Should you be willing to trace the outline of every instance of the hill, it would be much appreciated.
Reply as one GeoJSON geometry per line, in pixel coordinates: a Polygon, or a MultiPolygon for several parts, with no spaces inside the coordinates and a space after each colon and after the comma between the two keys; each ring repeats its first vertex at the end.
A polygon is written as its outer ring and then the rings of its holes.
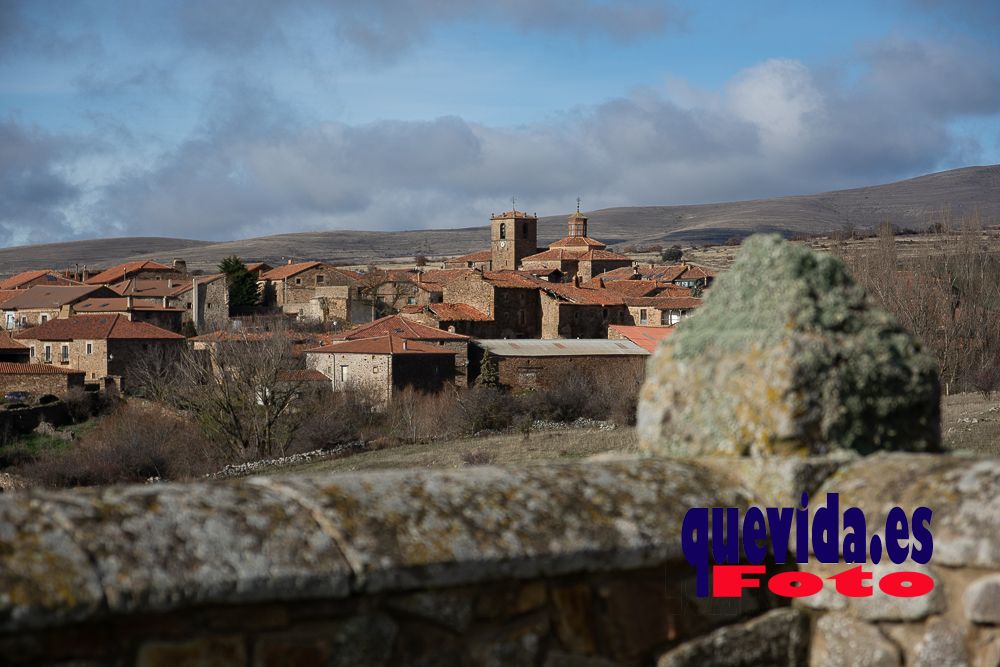
{"type": "MultiPolygon", "coordinates": [[[[1000,164],[951,170],[888,184],[825,193],[703,205],[626,207],[589,211],[591,235],[612,245],[666,243],[709,245],[760,231],[775,231],[786,235],[830,233],[850,224],[857,229],[871,229],[886,220],[906,229],[922,229],[945,216],[956,219],[979,212],[986,224],[1000,224],[1000,164]]],[[[134,258],[164,260],[176,255],[186,259],[190,268],[210,269],[223,257],[234,253],[245,259],[282,263],[290,259],[320,259],[344,265],[409,258],[418,253],[430,256],[456,255],[487,247],[486,226],[468,228],[390,232],[343,231],[294,233],[219,243],[163,238],[106,239],[0,249],[0,273],[9,274],[26,268],[67,266],[78,263],[96,266],[134,258]]],[[[542,217],[539,222],[539,245],[545,245],[564,235],[565,215],[542,217]]]]}

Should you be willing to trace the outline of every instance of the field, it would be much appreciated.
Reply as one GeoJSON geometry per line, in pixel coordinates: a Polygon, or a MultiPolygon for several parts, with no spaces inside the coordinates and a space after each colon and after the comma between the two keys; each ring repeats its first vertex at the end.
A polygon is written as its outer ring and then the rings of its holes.
{"type": "MultiPolygon", "coordinates": [[[[638,452],[634,428],[620,428],[607,431],[595,429],[568,428],[544,432],[533,432],[527,441],[521,434],[500,434],[477,438],[469,437],[447,441],[406,445],[359,453],[335,459],[275,469],[273,474],[298,474],[320,472],[342,472],[394,468],[454,468],[467,465],[488,464],[503,465],[530,462],[580,459],[607,452],[634,453],[638,452]]],[[[953,450],[965,450],[982,455],[1000,456],[1000,398],[988,400],[977,394],[966,393],[945,397],[942,402],[942,432],[945,448],[953,450]]]]}

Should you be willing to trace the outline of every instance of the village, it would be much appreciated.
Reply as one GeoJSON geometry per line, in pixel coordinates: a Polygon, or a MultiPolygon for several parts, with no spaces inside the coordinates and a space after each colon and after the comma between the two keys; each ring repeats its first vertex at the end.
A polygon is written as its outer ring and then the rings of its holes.
{"type": "Polygon", "coordinates": [[[42,269],[20,273],[0,282],[0,307],[5,331],[0,343],[0,389],[8,400],[62,394],[75,387],[135,393],[142,389],[137,373],[152,357],[180,353],[184,347],[208,353],[218,344],[277,329],[295,343],[299,380],[337,392],[362,387],[377,394],[382,405],[407,386],[431,393],[446,385],[469,386],[480,380],[484,358],[491,359],[503,388],[521,391],[552,385],[577,369],[596,364],[609,373],[631,375],[641,380],[645,359],[675,324],[698,308],[716,273],[693,264],[640,264],[588,235],[587,217],[578,210],[568,220],[566,237],[541,250],[536,246],[537,217],[513,210],[491,217],[490,249],[444,260],[438,268],[348,270],[316,261],[292,261],[275,267],[259,261],[238,265],[235,272],[252,276],[253,296],[233,303],[234,281],[228,274],[192,275],[183,260],[132,262],[98,271],[42,269]]]}

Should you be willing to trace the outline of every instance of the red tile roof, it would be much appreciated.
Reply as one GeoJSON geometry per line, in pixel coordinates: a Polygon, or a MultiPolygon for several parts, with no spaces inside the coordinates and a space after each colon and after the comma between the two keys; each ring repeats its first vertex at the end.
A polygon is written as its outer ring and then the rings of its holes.
{"type": "Polygon", "coordinates": [[[24,292],[21,290],[0,290],[0,306],[17,296],[24,292]]]}
{"type": "Polygon", "coordinates": [[[557,248],[562,248],[589,247],[602,249],[608,247],[603,243],[593,238],[582,236],[568,236],[553,243],[548,246],[552,249],[557,248]]]}
{"type": "Polygon", "coordinates": [[[26,346],[14,340],[9,332],[0,332],[0,350],[16,350],[27,349],[26,346]]]}
{"type": "Polygon", "coordinates": [[[186,279],[129,279],[110,286],[112,289],[123,296],[148,297],[150,298],[175,297],[192,290],[194,280],[200,285],[213,282],[225,277],[220,273],[186,279]]]}
{"type": "Polygon", "coordinates": [[[449,321],[489,321],[492,319],[484,313],[473,307],[467,304],[461,303],[437,303],[435,304],[430,304],[426,307],[440,320],[449,321]]]}
{"type": "Polygon", "coordinates": [[[85,371],[79,370],[75,370],[47,364],[35,363],[0,362],[0,375],[62,375],[85,374],[85,371]]]}
{"type": "Polygon", "coordinates": [[[129,297],[116,297],[106,298],[98,297],[85,299],[73,305],[72,309],[74,313],[84,314],[91,313],[103,313],[137,311],[176,312],[185,312],[184,308],[166,307],[158,303],[151,303],[133,299],[129,305],[129,297]]]}
{"type": "Polygon", "coordinates": [[[569,283],[542,283],[540,286],[543,291],[558,298],[572,303],[590,305],[624,305],[624,300],[622,296],[607,289],[600,289],[579,287],[569,283]]]}
{"type": "Polygon", "coordinates": [[[510,270],[503,270],[499,271],[484,271],[482,274],[485,279],[496,286],[505,288],[538,289],[540,282],[533,275],[527,272],[522,272],[510,270]]]}
{"type": "Polygon", "coordinates": [[[124,314],[95,314],[52,320],[33,328],[16,333],[13,337],[19,340],[55,340],[62,341],[86,339],[139,340],[184,340],[183,336],[160,328],[147,323],[130,321],[124,314]]]}
{"type": "Polygon", "coordinates": [[[559,248],[553,248],[523,258],[521,262],[552,261],[578,261],[584,253],[580,251],[570,250],[559,248]]]}
{"type": "Polygon", "coordinates": [[[437,346],[393,335],[387,335],[378,337],[350,340],[308,350],[311,353],[363,354],[386,355],[450,355],[454,356],[456,352],[437,346]]]}
{"type": "Polygon", "coordinates": [[[446,331],[422,324],[398,315],[391,315],[379,319],[367,324],[362,324],[337,337],[341,340],[353,340],[389,336],[404,338],[412,340],[469,340],[467,336],[446,331]]]}
{"type": "Polygon", "coordinates": [[[447,259],[446,262],[450,263],[455,262],[477,263],[490,262],[492,259],[492,253],[490,249],[486,249],[464,255],[447,259]]]}
{"type": "Polygon", "coordinates": [[[260,274],[260,278],[266,280],[283,280],[305,271],[319,266],[321,263],[317,261],[300,262],[283,265],[260,274]]]}
{"type": "Polygon", "coordinates": [[[456,279],[464,277],[474,272],[473,269],[465,268],[458,268],[456,269],[437,269],[427,270],[422,273],[421,280],[427,282],[436,283],[446,285],[456,279]]]}
{"type": "Polygon", "coordinates": [[[610,260],[631,262],[630,258],[624,255],[611,251],[603,249],[592,249],[580,255],[580,261],[610,261],[610,260]]]}
{"type": "MultiPolygon", "coordinates": [[[[657,294],[663,289],[662,285],[654,281],[640,280],[629,280],[605,281],[600,275],[594,278],[581,284],[581,287],[593,289],[607,289],[623,296],[638,297],[642,297],[657,294]]],[[[689,288],[681,288],[688,292],[689,288]]]]}
{"type": "Polygon", "coordinates": [[[135,261],[122,264],[108,269],[88,278],[85,282],[90,285],[97,285],[115,283],[127,278],[133,274],[141,271],[174,272],[173,268],[157,262],[148,260],[146,261],[135,261]]]}
{"type": "Polygon", "coordinates": [[[659,342],[674,332],[674,326],[640,326],[618,325],[609,325],[609,329],[618,333],[624,338],[633,342],[651,352],[654,352],[659,342]]]}
{"type": "Polygon", "coordinates": [[[42,270],[33,270],[22,272],[0,282],[0,290],[9,290],[18,289],[30,282],[46,276],[51,276],[51,281],[45,281],[55,285],[75,285],[80,283],[60,275],[52,270],[46,269],[42,270]]]}
{"type": "Polygon", "coordinates": [[[108,293],[108,287],[97,285],[49,286],[36,285],[25,290],[18,290],[17,295],[6,301],[3,305],[5,310],[31,309],[58,309],[65,305],[70,304],[101,292],[108,293]]]}

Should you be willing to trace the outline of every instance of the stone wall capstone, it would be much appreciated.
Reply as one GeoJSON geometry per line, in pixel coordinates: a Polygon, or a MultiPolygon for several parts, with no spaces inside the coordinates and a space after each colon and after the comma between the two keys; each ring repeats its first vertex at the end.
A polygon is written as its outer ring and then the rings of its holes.
{"type": "Polygon", "coordinates": [[[744,242],[730,271],[720,276],[697,314],[678,323],[676,331],[649,361],[646,384],[641,392],[637,419],[641,445],[648,451],[680,456],[711,454],[763,456],[780,454],[819,455],[841,450],[869,453],[882,450],[938,451],[940,447],[939,386],[935,361],[920,350],[918,342],[886,313],[871,305],[839,259],[785,241],[776,235],[755,235],[744,242]]]}

